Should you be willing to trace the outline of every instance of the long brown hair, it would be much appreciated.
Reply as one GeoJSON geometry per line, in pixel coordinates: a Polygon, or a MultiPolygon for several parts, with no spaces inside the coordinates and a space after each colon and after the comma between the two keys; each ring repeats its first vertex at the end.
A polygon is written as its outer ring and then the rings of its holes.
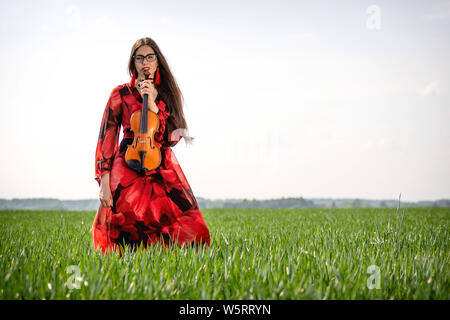
{"type": "MultiPolygon", "coordinates": [[[[139,47],[144,45],[148,45],[156,52],[160,76],[160,84],[156,85],[155,86],[162,99],[166,105],[167,110],[171,115],[173,117],[178,128],[185,129],[183,136],[186,141],[192,141],[194,137],[189,137],[188,133],[188,129],[183,110],[183,103],[184,99],[182,94],[163,54],[154,40],[148,37],[144,37],[136,41],[132,48],[130,55],[128,66],[128,71],[131,78],[135,70],[134,56],[139,47]]],[[[176,129],[173,125],[171,121],[167,121],[167,128],[169,137],[173,130],[176,129]]]]}

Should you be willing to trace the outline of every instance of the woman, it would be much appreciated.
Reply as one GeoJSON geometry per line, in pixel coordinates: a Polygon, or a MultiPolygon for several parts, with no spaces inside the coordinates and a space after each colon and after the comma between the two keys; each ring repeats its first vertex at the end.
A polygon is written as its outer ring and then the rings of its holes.
{"type": "Polygon", "coordinates": [[[171,148],[176,145],[181,138],[192,139],[186,135],[187,127],[182,108],[182,100],[180,91],[166,61],[157,44],[150,37],[137,40],[131,51],[128,67],[132,82],[115,87],[112,91],[104,111],[95,156],[95,177],[100,187],[100,204],[91,231],[95,248],[103,251],[119,249],[121,257],[123,245],[130,245],[134,249],[141,244],[145,247],[150,244],[163,243],[166,247],[171,243],[199,245],[210,245],[210,235],[196,200],[171,148]],[[143,173],[130,169],[125,161],[125,155],[128,145],[133,142],[134,135],[130,125],[130,117],[136,110],[142,110],[143,95],[148,94],[148,108],[156,113],[160,121],[160,126],[154,137],[161,151],[161,164],[155,169],[143,173]],[[118,144],[120,126],[123,126],[123,140],[118,144]],[[150,72],[150,80],[145,80],[144,72],[150,72]]]}

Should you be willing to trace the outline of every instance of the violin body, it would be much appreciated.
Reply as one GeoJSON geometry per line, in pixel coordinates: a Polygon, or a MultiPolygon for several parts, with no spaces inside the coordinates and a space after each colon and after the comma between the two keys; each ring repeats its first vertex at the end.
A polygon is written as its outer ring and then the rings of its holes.
{"type": "Polygon", "coordinates": [[[130,119],[131,130],[134,132],[134,139],[132,143],[128,145],[125,157],[126,163],[130,168],[139,172],[149,171],[157,168],[161,162],[161,156],[160,147],[155,144],[154,135],[158,130],[160,125],[160,121],[156,113],[148,109],[148,95],[144,93],[144,97],[142,110],[138,110],[133,113],[130,119]]]}

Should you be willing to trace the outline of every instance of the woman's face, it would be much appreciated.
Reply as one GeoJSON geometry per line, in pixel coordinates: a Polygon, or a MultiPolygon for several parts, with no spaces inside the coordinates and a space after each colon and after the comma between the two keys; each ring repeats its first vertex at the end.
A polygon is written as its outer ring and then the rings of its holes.
{"type": "Polygon", "coordinates": [[[153,59],[155,56],[148,56],[155,54],[154,50],[148,45],[143,45],[137,49],[135,55],[135,59],[134,61],[136,70],[138,74],[137,79],[145,79],[144,71],[149,70],[150,74],[150,77],[154,79],[154,75],[156,71],[158,65],[157,58],[153,59]],[[146,56],[148,58],[142,58],[146,56]],[[137,58],[139,60],[136,60],[136,56],[137,58]]]}

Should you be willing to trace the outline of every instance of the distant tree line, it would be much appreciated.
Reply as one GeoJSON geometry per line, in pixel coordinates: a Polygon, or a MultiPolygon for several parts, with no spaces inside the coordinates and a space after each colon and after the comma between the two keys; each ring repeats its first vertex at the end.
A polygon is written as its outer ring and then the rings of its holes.
{"type": "MultiPolygon", "coordinates": [[[[219,208],[252,208],[257,209],[270,208],[274,209],[281,208],[396,208],[398,205],[398,200],[383,200],[349,199],[336,199],[326,198],[308,199],[291,197],[285,198],[260,200],[254,199],[224,199],[214,200],[198,197],[197,201],[199,205],[200,209],[219,208]]],[[[72,200],[62,200],[49,198],[15,199],[10,200],[6,199],[0,199],[0,210],[71,210],[80,211],[97,210],[100,204],[98,199],[72,200]]],[[[401,207],[450,207],[450,199],[443,199],[434,201],[406,202],[401,202],[401,207]]]]}

